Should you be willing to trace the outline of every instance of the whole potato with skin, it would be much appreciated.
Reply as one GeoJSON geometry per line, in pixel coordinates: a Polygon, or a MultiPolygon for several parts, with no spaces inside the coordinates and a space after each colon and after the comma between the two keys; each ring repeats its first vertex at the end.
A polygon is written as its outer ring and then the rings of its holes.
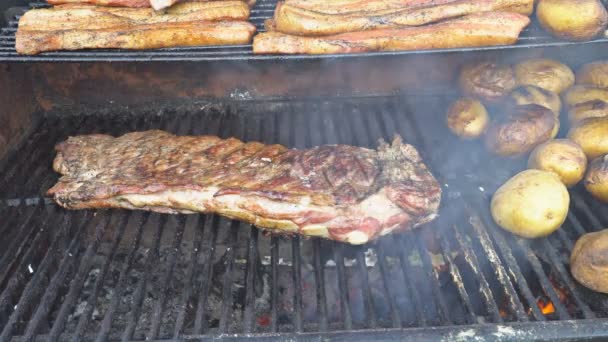
{"type": "Polygon", "coordinates": [[[608,89],[604,89],[591,86],[581,85],[575,85],[567,91],[564,96],[564,102],[568,107],[572,107],[578,104],[596,100],[600,100],[608,103],[608,89]]]}
{"type": "Polygon", "coordinates": [[[583,41],[592,39],[605,31],[608,23],[608,14],[600,0],[539,0],[536,9],[536,14],[540,24],[546,30],[558,38],[576,41],[583,41]]]}
{"type": "Polygon", "coordinates": [[[552,137],[557,120],[552,111],[545,107],[534,104],[515,106],[507,108],[507,114],[499,117],[490,124],[485,136],[485,142],[487,149],[501,156],[512,156],[527,153],[537,145],[546,141],[552,137]]]}
{"type": "Polygon", "coordinates": [[[586,173],[584,184],[586,189],[596,198],[604,202],[608,202],[608,155],[604,155],[595,159],[590,163],[588,172],[586,173]]]}
{"type": "Polygon", "coordinates": [[[572,141],[567,139],[556,139],[544,143],[537,146],[532,152],[528,161],[528,168],[554,172],[567,187],[573,186],[583,179],[587,165],[587,159],[581,147],[572,141]]]}
{"type": "Polygon", "coordinates": [[[571,108],[568,113],[569,120],[573,125],[580,121],[588,118],[599,117],[608,117],[608,103],[601,100],[594,100],[577,104],[571,108]]]}
{"type": "Polygon", "coordinates": [[[463,67],[460,74],[459,80],[459,84],[462,91],[469,96],[480,99],[492,102],[500,100],[512,91],[516,86],[516,82],[514,72],[512,67],[507,65],[498,65],[494,63],[486,62],[470,64],[463,67]]]}
{"type": "Polygon", "coordinates": [[[538,58],[525,61],[515,65],[514,70],[515,70],[516,82],[520,85],[529,85],[534,86],[559,94],[573,85],[575,81],[575,77],[573,71],[566,65],[560,62],[554,60],[538,58]]]}
{"type": "Polygon", "coordinates": [[[590,160],[602,155],[608,154],[608,117],[598,117],[594,118],[590,118],[579,121],[571,128],[568,134],[568,138],[580,145],[587,156],[590,160]]]}
{"type": "Polygon", "coordinates": [[[608,88],[608,61],[598,61],[586,64],[577,72],[576,77],[576,84],[584,85],[588,85],[601,88],[608,88]]]}
{"type": "Polygon", "coordinates": [[[483,134],[488,124],[488,114],[482,103],[474,99],[468,98],[461,98],[452,104],[448,111],[446,119],[448,128],[456,135],[465,139],[472,139],[478,137],[483,134]]]}
{"type": "Polygon", "coordinates": [[[566,218],[569,206],[569,194],[566,188],[555,173],[539,170],[525,170],[511,178],[496,191],[491,200],[491,213],[494,220],[499,226],[508,231],[525,238],[535,238],[549,235],[560,227],[566,218]]]}
{"type": "Polygon", "coordinates": [[[526,86],[517,87],[510,95],[510,98],[514,104],[518,105],[537,104],[545,107],[551,109],[556,116],[559,116],[561,109],[561,101],[558,95],[551,91],[535,86],[526,86]]]}
{"type": "Polygon", "coordinates": [[[600,292],[608,293],[608,229],[585,234],[578,239],[573,248],[570,258],[570,269],[573,276],[576,280],[589,289],[600,292]]]}

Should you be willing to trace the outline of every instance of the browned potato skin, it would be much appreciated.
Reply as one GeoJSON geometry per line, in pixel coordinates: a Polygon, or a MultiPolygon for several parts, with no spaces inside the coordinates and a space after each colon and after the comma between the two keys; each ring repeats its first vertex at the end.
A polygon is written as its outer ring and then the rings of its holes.
{"type": "Polygon", "coordinates": [[[537,104],[549,108],[557,116],[559,116],[561,109],[561,101],[558,95],[551,91],[535,86],[526,86],[518,87],[509,95],[514,104],[518,105],[537,104]]]}
{"type": "Polygon", "coordinates": [[[575,41],[584,41],[589,40],[597,36],[605,30],[608,23],[608,14],[602,3],[598,0],[539,0],[536,10],[537,17],[542,27],[547,31],[559,38],[575,41]]]}
{"type": "Polygon", "coordinates": [[[533,169],[537,169],[556,173],[564,185],[571,187],[581,181],[585,174],[587,163],[587,159],[581,147],[572,141],[567,139],[551,140],[537,146],[532,152],[528,161],[528,168],[533,169]]]}
{"type": "Polygon", "coordinates": [[[550,139],[555,126],[556,118],[550,109],[536,104],[514,106],[507,109],[507,115],[502,116],[491,123],[485,136],[485,143],[487,148],[492,152],[502,156],[513,156],[527,153],[539,144],[544,142],[550,139]]]}
{"type": "Polygon", "coordinates": [[[464,66],[460,73],[459,84],[462,91],[469,96],[491,102],[495,102],[503,98],[511,92],[516,86],[515,75],[512,66],[494,64],[489,62],[481,62],[483,63],[471,64],[464,66]]]}
{"type": "Polygon", "coordinates": [[[456,135],[465,139],[473,139],[478,137],[483,134],[487,127],[489,119],[487,111],[483,104],[477,100],[470,98],[460,98],[450,106],[446,119],[448,128],[456,135]]]}
{"type": "Polygon", "coordinates": [[[608,228],[600,231],[585,234],[581,236],[575,244],[572,251],[570,259],[570,269],[572,274],[577,281],[589,289],[599,292],[608,293],[608,228]]]}
{"type": "Polygon", "coordinates": [[[596,198],[604,202],[608,202],[608,155],[604,155],[595,159],[590,163],[588,172],[586,173],[584,184],[587,190],[596,198]]]}
{"type": "Polygon", "coordinates": [[[559,94],[574,85],[575,80],[575,76],[572,70],[566,65],[555,60],[538,58],[525,61],[515,65],[514,69],[515,73],[516,81],[519,85],[528,85],[535,86],[559,94]]]}
{"type": "Polygon", "coordinates": [[[605,154],[608,154],[608,117],[600,117],[598,118],[590,118],[582,120],[571,128],[568,134],[568,138],[569,138],[581,146],[587,157],[590,160],[605,154]]]}
{"type": "Polygon", "coordinates": [[[564,104],[568,106],[568,107],[572,107],[578,104],[596,100],[600,100],[608,103],[608,89],[605,89],[592,86],[582,85],[575,85],[567,91],[563,97],[564,99],[564,104]]]}
{"type": "Polygon", "coordinates": [[[608,88],[608,61],[597,61],[590,63],[586,64],[577,72],[576,79],[576,84],[593,86],[603,88],[608,88]]]}
{"type": "Polygon", "coordinates": [[[585,102],[577,104],[569,110],[568,115],[571,124],[575,124],[580,121],[588,118],[599,117],[608,117],[608,103],[601,100],[593,100],[591,101],[585,102]]]}

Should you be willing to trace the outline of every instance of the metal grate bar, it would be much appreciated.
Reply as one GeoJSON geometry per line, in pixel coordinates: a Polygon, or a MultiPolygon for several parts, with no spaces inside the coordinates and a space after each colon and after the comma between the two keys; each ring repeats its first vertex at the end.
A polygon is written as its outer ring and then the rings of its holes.
{"type": "Polygon", "coordinates": [[[579,292],[576,287],[568,271],[564,267],[555,253],[553,248],[547,240],[543,240],[542,245],[544,249],[547,253],[552,263],[552,265],[560,276],[563,281],[566,285],[578,307],[582,311],[584,318],[596,318],[596,316],[586,304],[581,300],[579,296],[579,292]]]}
{"type": "MultiPolygon", "coordinates": [[[[13,243],[3,248],[5,251],[3,256],[0,260],[0,284],[4,284],[14,264],[18,261],[21,254],[25,249],[28,242],[30,242],[33,235],[39,233],[39,229],[37,229],[41,220],[41,212],[45,209],[42,201],[39,205],[26,211],[28,215],[24,215],[24,220],[21,226],[11,229],[17,233],[15,237],[8,235],[15,232],[6,232],[0,236],[6,236],[6,241],[14,241],[18,243],[13,243]]],[[[18,211],[20,212],[28,206],[22,205],[18,211]]]]}
{"type": "Polygon", "coordinates": [[[481,269],[476,255],[470,242],[462,236],[459,228],[454,225],[453,228],[456,239],[465,256],[465,260],[469,266],[478,277],[479,284],[481,287],[480,291],[491,316],[493,322],[502,322],[502,318],[500,315],[499,310],[487,280],[481,269]]]}
{"type": "MultiPolygon", "coordinates": [[[[438,318],[437,324],[450,324],[451,320],[449,316],[449,312],[443,294],[440,289],[439,276],[432,263],[429,249],[425,246],[422,235],[419,231],[414,234],[416,239],[416,243],[418,247],[418,253],[420,254],[424,270],[429,281],[433,293],[434,299],[437,303],[439,309],[437,318],[438,318]]],[[[404,237],[402,234],[402,240],[404,237]]]]}
{"type": "Polygon", "coordinates": [[[386,296],[387,301],[391,314],[392,328],[402,328],[402,323],[401,318],[398,311],[396,307],[396,303],[395,296],[391,289],[389,285],[391,279],[392,279],[389,275],[389,269],[387,263],[386,257],[383,247],[379,245],[375,250],[378,257],[379,266],[382,277],[383,292],[386,296]]]}
{"type": "Polygon", "coordinates": [[[256,277],[258,270],[257,268],[258,264],[258,229],[253,226],[250,226],[250,234],[248,247],[247,266],[245,278],[246,290],[244,317],[244,333],[250,333],[254,331],[253,324],[254,319],[255,301],[256,277]]]}
{"type": "Polygon", "coordinates": [[[476,314],[474,308],[473,308],[471,299],[464,285],[464,282],[459,268],[455,262],[452,253],[452,249],[448,240],[449,226],[443,225],[443,231],[439,231],[437,235],[440,243],[443,258],[447,261],[449,268],[449,272],[451,276],[452,280],[456,287],[460,296],[461,301],[466,309],[466,322],[470,324],[477,323],[476,314]]]}
{"type": "MultiPolygon", "coordinates": [[[[33,276],[25,287],[17,304],[14,310],[0,335],[0,340],[5,341],[9,340],[16,323],[21,316],[35,301],[34,297],[42,290],[41,286],[44,281],[42,277],[48,277],[49,268],[51,261],[55,259],[51,257],[52,253],[57,253],[63,248],[60,248],[61,238],[62,236],[65,240],[70,233],[60,229],[53,239],[53,241],[47,250],[42,260],[33,276]]],[[[75,249],[82,233],[84,229],[85,224],[81,223],[78,228],[68,247],[64,252],[64,258],[69,256],[70,253],[76,253],[75,249]]],[[[70,216],[64,213],[61,226],[59,227],[69,227],[71,219],[70,216]]]]}
{"type": "MultiPolygon", "coordinates": [[[[493,234],[494,239],[499,250],[504,259],[515,282],[528,304],[534,318],[539,321],[543,321],[547,319],[542,313],[536,304],[536,300],[533,296],[525,277],[523,275],[517,261],[513,255],[511,249],[501,234],[493,234]]],[[[479,223],[485,225],[483,226],[488,227],[488,221],[483,221],[479,223]]],[[[476,229],[476,223],[472,220],[472,226],[476,229]]],[[[479,220],[483,220],[483,218],[478,218],[479,220]]]]}
{"type": "MultiPolygon", "coordinates": [[[[25,338],[26,341],[34,340],[36,332],[41,322],[48,314],[53,301],[56,300],[57,294],[64,281],[69,269],[73,267],[79,267],[81,261],[89,259],[96,250],[104,234],[109,223],[105,224],[99,222],[95,229],[95,237],[93,243],[88,245],[87,249],[83,255],[72,254],[73,252],[66,252],[62,261],[60,269],[55,275],[51,281],[33,317],[28,324],[26,329],[25,338]]],[[[124,231],[124,225],[126,222],[126,215],[123,215],[121,228],[116,231],[124,231]]]]}
{"type": "Polygon", "coordinates": [[[371,291],[368,273],[364,255],[360,248],[356,253],[356,261],[359,273],[361,278],[361,284],[364,302],[367,321],[367,328],[373,329],[377,327],[377,321],[373,297],[371,291]]]}
{"type": "Polygon", "coordinates": [[[574,207],[578,209],[584,213],[584,214],[589,220],[593,227],[593,231],[597,231],[602,229],[603,227],[602,223],[599,220],[593,213],[592,211],[586,203],[584,199],[576,192],[570,192],[573,200],[574,207]]]}
{"type": "Polygon", "coordinates": [[[317,306],[319,314],[319,331],[327,331],[328,327],[327,306],[327,301],[325,289],[325,279],[323,267],[321,260],[321,248],[320,243],[322,242],[318,239],[313,240],[313,248],[314,268],[316,288],[316,296],[317,306]]]}
{"type": "Polygon", "coordinates": [[[294,312],[293,312],[295,324],[294,328],[296,332],[300,332],[303,330],[302,321],[302,294],[301,271],[300,246],[300,241],[299,237],[295,236],[292,240],[292,250],[293,272],[294,294],[294,312]]]}
{"type": "MultiPolygon", "coordinates": [[[[137,213],[138,222],[137,227],[137,231],[129,247],[129,254],[122,263],[115,289],[110,300],[110,304],[101,322],[101,327],[100,332],[109,331],[112,321],[112,317],[118,306],[118,303],[122,298],[127,280],[128,271],[130,271],[141,240],[144,227],[149,221],[151,215],[148,212],[143,215],[137,213]]],[[[81,340],[96,303],[110,265],[109,259],[107,259],[96,281],[92,292],[87,299],[84,311],[80,317],[73,336],[75,340],[81,340]]],[[[54,332],[57,325],[56,323],[53,330],[54,332]]],[[[56,333],[59,333],[59,327],[56,333]]],[[[79,287],[83,286],[78,284],[79,287]]]]}
{"type": "Polygon", "coordinates": [[[515,244],[519,246],[521,250],[525,253],[533,269],[537,276],[546,295],[550,298],[553,303],[557,313],[560,319],[570,319],[570,315],[568,314],[567,310],[563,305],[559,299],[559,297],[555,291],[547,276],[544,272],[540,263],[540,262],[534,253],[527,244],[527,242],[522,240],[518,240],[515,244]]]}
{"type": "Polygon", "coordinates": [[[270,321],[271,328],[271,332],[278,332],[278,316],[277,312],[278,302],[278,261],[279,249],[278,236],[271,236],[271,276],[272,280],[271,297],[271,323],[270,321]]]}
{"type": "Polygon", "coordinates": [[[219,228],[219,216],[213,215],[211,220],[205,221],[213,226],[207,231],[210,231],[210,236],[208,239],[209,243],[202,246],[206,250],[204,264],[202,272],[203,276],[199,288],[200,289],[195,320],[195,324],[193,334],[198,335],[207,330],[206,309],[206,305],[210,287],[211,285],[213,257],[217,232],[219,228]]]}
{"type": "MultiPolygon", "coordinates": [[[[70,284],[70,287],[66,296],[65,296],[49,335],[49,340],[53,341],[57,340],[64,327],[66,318],[81,290],[89,270],[92,265],[95,253],[99,245],[99,241],[96,236],[94,243],[88,246],[75,277],[70,284]]],[[[106,260],[104,268],[108,267],[115,253],[123,233],[124,233],[127,220],[126,217],[124,223],[120,224],[119,229],[116,229],[113,239],[114,242],[111,251],[110,255],[106,260]]]]}
{"type": "Polygon", "coordinates": [[[167,260],[168,265],[162,281],[162,287],[160,291],[160,295],[155,304],[152,314],[152,322],[146,339],[153,340],[157,339],[158,334],[160,327],[162,315],[167,298],[167,294],[170,282],[172,281],[178,251],[182,242],[185,226],[185,219],[183,215],[177,216],[177,223],[175,235],[172,241],[174,241],[167,260]]]}
{"type": "Polygon", "coordinates": [[[196,219],[194,233],[194,241],[189,264],[186,273],[185,284],[185,288],[182,294],[182,298],[178,315],[176,321],[173,335],[173,339],[178,339],[183,328],[185,321],[186,312],[187,310],[189,301],[193,293],[194,272],[195,266],[197,263],[199,252],[202,246],[202,238],[204,231],[206,216],[202,215],[195,215],[196,219]]]}
{"type": "MultiPolygon", "coordinates": [[[[45,210],[42,216],[43,218],[40,230],[43,234],[37,234],[35,238],[21,259],[16,267],[15,274],[11,277],[0,295],[0,323],[5,323],[6,318],[11,311],[10,308],[13,299],[16,295],[14,293],[19,287],[21,282],[26,280],[19,270],[23,270],[29,268],[32,263],[36,264],[34,260],[36,252],[45,248],[45,242],[52,241],[51,246],[55,243],[59,237],[61,230],[59,229],[55,230],[47,229],[48,226],[53,226],[57,224],[60,218],[56,216],[51,218],[49,223],[49,218],[50,214],[45,210]],[[55,234],[50,237],[48,236],[52,234],[52,230],[55,234]]],[[[65,221],[66,217],[61,218],[65,221]]],[[[47,254],[49,251],[47,248],[47,254]]]]}
{"type": "Polygon", "coordinates": [[[230,235],[225,255],[226,270],[223,276],[222,299],[222,305],[218,331],[221,334],[229,332],[229,321],[233,302],[232,298],[232,294],[234,279],[234,264],[236,252],[236,243],[240,226],[240,222],[236,221],[232,221],[230,227],[230,235]]]}
{"type": "Polygon", "coordinates": [[[487,231],[480,221],[478,216],[467,207],[470,218],[470,225],[476,233],[481,245],[485,252],[485,254],[492,265],[496,275],[507,295],[510,310],[515,313],[518,321],[528,321],[528,317],[522,304],[510,280],[502,263],[493,246],[487,231]]]}
{"type": "Polygon", "coordinates": [[[154,240],[152,250],[148,250],[143,274],[138,283],[132,299],[130,310],[128,316],[128,322],[121,339],[124,341],[132,340],[141,312],[141,311],[150,273],[150,269],[156,266],[159,257],[160,241],[167,222],[167,215],[159,215],[154,213],[149,216],[154,216],[159,217],[159,221],[156,225],[156,230],[154,235],[154,240]]]}
{"type": "Polygon", "coordinates": [[[411,245],[405,246],[398,246],[395,240],[391,240],[390,248],[397,251],[402,271],[403,276],[406,281],[407,286],[406,287],[411,299],[413,302],[417,320],[420,326],[427,326],[426,307],[422,302],[422,298],[411,276],[414,272],[412,269],[405,251],[412,251],[411,245]]]}
{"type": "Polygon", "coordinates": [[[334,244],[333,248],[334,250],[334,256],[337,268],[338,280],[339,287],[340,291],[340,300],[343,322],[345,330],[352,330],[352,318],[350,309],[349,290],[346,281],[346,277],[344,267],[344,263],[343,250],[344,246],[341,244],[334,244]]]}

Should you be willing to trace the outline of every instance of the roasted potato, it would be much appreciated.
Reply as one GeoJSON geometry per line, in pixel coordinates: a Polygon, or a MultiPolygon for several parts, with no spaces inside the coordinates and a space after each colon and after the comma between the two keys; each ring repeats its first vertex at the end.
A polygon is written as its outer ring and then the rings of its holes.
{"type": "Polygon", "coordinates": [[[549,32],[558,38],[576,41],[583,41],[592,39],[605,31],[608,23],[608,14],[602,3],[598,0],[539,0],[536,9],[536,15],[542,27],[549,32]]]}
{"type": "Polygon", "coordinates": [[[589,169],[585,177],[584,184],[586,189],[596,198],[604,202],[608,202],[608,155],[604,155],[594,159],[590,164],[589,169]]]}
{"type": "Polygon", "coordinates": [[[589,289],[600,292],[608,293],[608,229],[585,234],[580,237],[573,247],[570,259],[570,269],[572,274],[576,280],[589,289]]]}
{"type": "Polygon", "coordinates": [[[599,117],[604,117],[608,116],[608,103],[601,100],[593,100],[591,101],[585,102],[577,104],[568,110],[568,115],[569,119],[572,124],[588,118],[599,117]]]}
{"type": "Polygon", "coordinates": [[[496,191],[491,200],[491,214],[496,223],[504,229],[525,238],[535,238],[549,235],[560,227],[567,215],[570,200],[568,191],[555,173],[539,170],[525,170],[511,178],[496,191]]]}
{"type": "Polygon", "coordinates": [[[555,60],[538,58],[525,61],[515,65],[514,69],[515,73],[516,81],[519,85],[528,85],[535,86],[559,94],[573,85],[575,81],[575,76],[572,70],[566,65],[555,60]]]}
{"type": "Polygon", "coordinates": [[[598,118],[590,118],[582,120],[575,124],[570,130],[568,134],[569,138],[581,146],[587,157],[590,160],[602,155],[608,154],[608,117],[600,117],[598,118]]]}
{"type": "Polygon", "coordinates": [[[485,143],[487,148],[498,155],[507,156],[519,155],[529,151],[539,144],[549,140],[554,132],[554,130],[557,120],[552,111],[545,107],[531,103],[530,105],[508,106],[507,113],[499,117],[491,123],[485,136],[485,143]]]}
{"type": "Polygon", "coordinates": [[[452,104],[448,111],[446,119],[448,128],[456,135],[465,139],[472,139],[478,137],[483,134],[488,124],[488,114],[482,103],[477,100],[470,98],[461,98],[452,104]]]}
{"type": "Polygon", "coordinates": [[[608,88],[608,61],[598,61],[592,63],[586,64],[577,72],[576,77],[576,84],[587,85],[603,88],[608,88]]]}
{"type": "Polygon", "coordinates": [[[600,100],[608,103],[608,89],[604,89],[591,86],[579,85],[575,85],[567,91],[564,96],[564,102],[568,107],[572,107],[578,104],[596,100],[600,100]]]}
{"type": "Polygon", "coordinates": [[[535,86],[526,86],[517,87],[510,95],[510,98],[514,104],[518,105],[537,104],[545,107],[551,109],[556,116],[559,116],[561,109],[561,101],[558,95],[551,91],[535,86]]]}
{"type": "Polygon", "coordinates": [[[487,101],[494,102],[505,97],[508,94],[516,87],[515,75],[512,66],[500,65],[488,62],[481,62],[483,63],[471,64],[464,66],[460,73],[459,84],[462,91],[469,96],[487,101]]]}
{"type": "Polygon", "coordinates": [[[537,146],[532,152],[528,161],[528,168],[554,172],[567,187],[573,186],[583,179],[586,170],[587,160],[586,156],[580,146],[572,141],[567,139],[556,139],[544,143],[537,146]]]}

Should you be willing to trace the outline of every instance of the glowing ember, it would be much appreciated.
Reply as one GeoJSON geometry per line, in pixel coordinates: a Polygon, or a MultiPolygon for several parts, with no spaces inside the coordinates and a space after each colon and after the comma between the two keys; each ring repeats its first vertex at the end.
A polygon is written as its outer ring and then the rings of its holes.
{"type": "Polygon", "coordinates": [[[545,315],[553,314],[555,312],[555,308],[553,304],[550,300],[541,298],[537,299],[537,304],[542,313],[545,315]]]}

